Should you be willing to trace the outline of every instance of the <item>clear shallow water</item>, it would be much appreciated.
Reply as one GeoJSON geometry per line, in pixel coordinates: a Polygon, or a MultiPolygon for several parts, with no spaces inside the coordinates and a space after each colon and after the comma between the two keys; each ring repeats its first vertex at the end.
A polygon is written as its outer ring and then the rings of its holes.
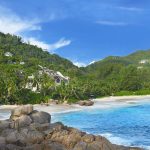
{"type": "Polygon", "coordinates": [[[4,110],[0,109],[0,120],[5,120],[9,118],[10,116],[10,112],[12,111],[8,110],[4,110]]]}
{"type": "Polygon", "coordinates": [[[92,109],[75,112],[73,112],[62,114],[57,114],[53,117],[53,121],[60,121],[64,123],[66,125],[78,128],[89,133],[102,135],[109,139],[112,143],[130,146],[137,146],[145,148],[150,149],[150,103],[143,103],[139,104],[125,107],[108,109],[103,110],[97,109],[92,109]]]}

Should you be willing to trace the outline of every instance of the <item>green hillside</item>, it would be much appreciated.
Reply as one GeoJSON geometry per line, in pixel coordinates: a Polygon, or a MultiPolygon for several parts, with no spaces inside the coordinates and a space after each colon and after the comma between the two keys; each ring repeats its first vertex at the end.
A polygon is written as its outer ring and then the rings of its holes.
{"type": "Polygon", "coordinates": [[[102,86],[103,89],[105,86],[105,90],[104,95],[123,95],[130,94],[128,95],[135,94],[149,94],[150,92],[150,50],[144,51],[141,50],[124,57],[115,56],[111,56],[104,59],[88,66],[86,68],[86,73],[87,78],[90,78],[98,81],[104,83],[102,86]]]}
{"type": "Polygon", "coordinates": [[[124,57],[114,56],[110,56],[100,61],[96,62],[95,63],[90,65],[86,67],[86,70],[90,75],[91,73],[102,72],[100,71],[104,69],[102,68],[107,68],[108,66],[111,67],[111,66],[115,68],[120,67],[118,66],[122,67],[126,67],[131,66],[139,68],[144,69],[147,67],[150,67],[150,50],[145,51],[139,50],[141,51],[138,51],[129,55],[124,57]]]}
{"type": "MultiPolygon", "coordinates": [[[[79,67],[74,66],[73,63],[68,60],[61,57],[55,54],[50,54],[46,51],[44,51],[36,46],[31,45],[26,43],[23,43],[21,38],[16,36],[13,36],[9,34],[6,34],[0,33],[0,97],[1,103],[14,102],[19,101],[17,102],[22,103],[23,100],[26,103],[30,102],[30,99],[32,99],[32,95],[36,97],[37,95],[37,99],[39,98],[38,102],[46,99],[38,93],[34,93],[26,89],[23,89],[27,81],[28,76],[32,75],[37,76],[39,69],[39,65],[46,67],[51,70],[58,71],[62,73],[63,75],[68,76],[73,80],[75,76],[79,76],[83,72],[77,68],[79,67]],[[23,98],[22,93],[26,93],[23,98]],[[4,56],[8,54],[12,55],[10,56],[4,56]],[[27,94],[29,97],[26,97],[27,94]]],[[[35,80],[41,80],[39,78],[35,80]]]]}
{"type": "Polygon", "coordinates": [[[54,70],[59,70],[64,73],[68,74],[72,72],[72,71],[76,72],[77,71],[78,73],[78,69],[77,67],[73,65],[73,63],[66,59],[62,58],[59,56],[55,54],[50,54],[46,51],[44,51],[40,48],[22,42],[21,38],[16,36],[13,36],[8,34],[6,35],[2,33],[0,33],[0,58],[1,64],[12,64],[9,62],[16,62],[17,65],[20,62],[25,62],[24,68],[29,67],[30,67],[34,69],[38,64],[41,65],[46,66],[54,70]],[[13,54],[14,55],[10,58],[8,58],[4,57],[4,53],[7,53],[5,52],[9,52],[13,54]]]}
{"type": "Polygon", "coordinates": [[[12,103],[35,103],[46,102],[50,99],[60,100],[62,102],[66,101],[71,102],[75,102],[82,99],[88,99],[92,97],[99,97],[113,95],[121,95],[150,94],[150,50],[144,51],[138,51],[134,53],[124,57],[112,56],[106,58],[102,60],[83,68],[79,68],[74,66],[72,62],[57,55],[48,53],[47,51],[43,51],[42,49],[32,45],[22,42],[22,38],[13,35],[0,33],[0,103],[5,104],[12,103]],[[55,82],[60,80],[61,81],[58,86],[55,82]],[[42,71],[41,68],[45,68],[42,71]]]}

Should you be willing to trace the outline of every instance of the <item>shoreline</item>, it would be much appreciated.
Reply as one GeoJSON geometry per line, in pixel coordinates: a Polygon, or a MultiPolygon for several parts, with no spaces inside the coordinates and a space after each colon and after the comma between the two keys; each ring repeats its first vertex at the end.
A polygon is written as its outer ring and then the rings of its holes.
{"type": "Polygon", "coordinates": [[[112,100],[116,101],[121,100],[127,100],[125,101],[134,100],[140,100],[141,98],[144,99],[150,98],[150,95],[133,95],[129,96],[110,96],[101,98],[97,98],[94,100],[103,100],[101,101],[106,100],[104,101],[108,100],[106,101],[111,100],[112,102],[112,100]]]}
{"type": "MultiPolygon", "coordinates": [[[[73,105],[65,104],[52,104],[48,106],[38,104],[34,105],[34,109],[39,111],[43,111],[48,113],[51,114],[52,118],[54,119],[52,122],[52,123],[56,122],[55,119],[56,115],[62,113],[68,113],[78,111],[90,110],[91,111],[94,109],[102,109],[100,110],[108,109],[124,107],[133,106],[144,102],[150,102],[150,95],[147,95],[143,96],[113,96],[101,98],[95,99],[93,100],[95,104],[92,106],[80,106],[77,104],[71,104],[73,105]]],[[[11,110],[19,106],[20,105],[1,105],[0,107],[0,111],[4,111],[4,112],[9,110],[9,113],[11,113],[10,109],[11,110]]],[[[108,139],[111,141],[110,138],[106,137],[108,139]]],[[[4,120],[8,118],[6,118],[1,119],[4,120]]],[[[9,117],[9,116],[10,115],[6,116],[9,117]]],[[[102,136],[104,136],[103,134],[102,136]]],[[[125,144],[124,145],[125,147],[125,144]]]]}
{"type": "Polygon", "coordinates": [[[51,115],[48,113],[43,111],[43,112],[37,111],[39,110],[33,111],[35,110],[32,105],[25,105],[17,108],[12,112],[11,113],[11,117],[7,120],[1,120],[1,128],[2,130],[0,134],[0,147],[3,149],[11,149],[9,150],[18,149],[44,149],[75,150],[84,150],[88,149],[93,150],[105,149],[114,150],[118,149],[119,150],[144,150],[141,148],[129,146],[124,146],[119,144],[115,144],[111,143],[108,139],[100,135],[89,134],[89,133],[79,130],[79,129],[67,126],[60,122],[54,122],[56,123],[51,122],[51,115]]]}
{"type": "MultiPolygon", "coordinates": [[[[149,101],[150,103],[150,95],[142,95],[140,96],[112,96],[101,98],[93,99],[94,103],[94,105],[92,106],[80,106],[77,104],[70,104],[72,105],[66,104],[51,104],[48,106],[43,105],[39,104],[37,104],[33,105],[35,109],[41,111],[45,111],[51,114],[64,113],[78,111],[86,109],[93,109],[97,108],[102,109],[106,109],[110,108],[119,107],[128,106],[133,104],[133,105],[138,103],[141,102],[149,101]]],[[[21,105],[1,105],[0,108],[0,110],[11,110],[21,105]]]]}

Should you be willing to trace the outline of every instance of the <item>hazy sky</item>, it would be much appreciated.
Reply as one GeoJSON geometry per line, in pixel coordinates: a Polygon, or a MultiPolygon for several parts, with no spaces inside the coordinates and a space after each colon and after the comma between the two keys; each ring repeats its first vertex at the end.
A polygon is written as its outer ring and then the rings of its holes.
{"type": "Polygon", "coordinates": [[[150,0],[0,0],[0,31],[5,33],[9,33],[16,34],[22,36],[25,41],[30,41],[31,44],[36,45],[45,49],[51,53],[55,53],[59,55],[69,59],[73,62],[78,65],[86,65],[94,61],[102,59],[107,56],[112,55],[126,55],[137,50],[142,49],[150,49],[150,0]]]}

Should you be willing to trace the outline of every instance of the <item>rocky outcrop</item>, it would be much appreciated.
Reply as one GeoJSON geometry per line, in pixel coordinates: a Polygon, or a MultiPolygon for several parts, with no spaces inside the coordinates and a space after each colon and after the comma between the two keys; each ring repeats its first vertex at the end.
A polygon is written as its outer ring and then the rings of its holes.
{"type": "Polygon", "coordinates": [[[80,101],[76,104],[79,104],[81,106],[90,106],[94,105],[94,102],[90,100],[83,100],[81,101],[80,101]]]}
{"type": "Polygon", "coordinates": [[[51,117],[48,113],[44,112],[33,111],[30,115],[30,117],[34,123],[38,123],[42,124],[46,123],[50,123],[51,119],[51,117]]]}
{"type": "Polygon", "coordinates": [[[14,120],[19,117],[23,115],[27,115],[31,113],[32,111],[33,113],[33,106],[31,105],[23,105],[25,106],[21,106],[16,109],[12,110],[11,114],[10,119],[14,120]]]}
{"type": "Polygon", "coordinates": [[[24,106],[16,109],[13,111],[9,120],[3,121],[0,122],[0,150],[141,150],[137,148],[132,148],[114,145],[110,143],[107,139],[101,136],[97,136],[89,134],[87,134],[74,128],[68,127],[59,122],[55,123],[51,123],[51,118],[50,114],[43,112],[33,111],[33,109],[29,104],[28,106],[24,106]]]}

